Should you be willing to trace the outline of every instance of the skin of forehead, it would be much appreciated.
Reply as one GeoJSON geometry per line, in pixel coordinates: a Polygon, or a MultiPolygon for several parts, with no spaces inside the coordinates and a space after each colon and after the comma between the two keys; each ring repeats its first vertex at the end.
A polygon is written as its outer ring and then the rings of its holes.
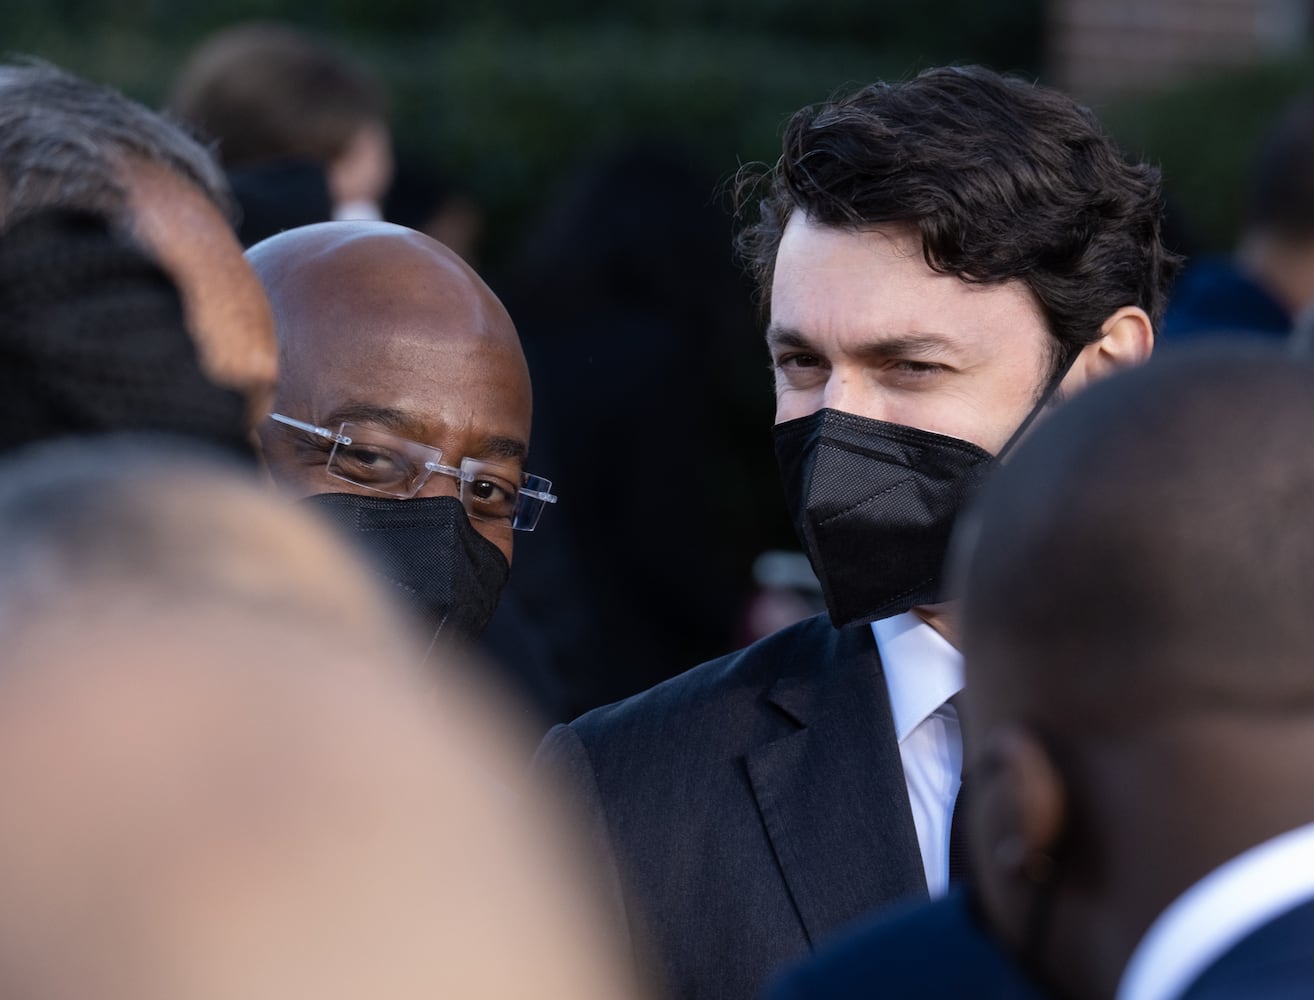
{"type": "Polygon", "coordinates": [[[389,395],[393,387],[418,374],[432,381],[472,366],[481,371],[492,362],[508,367],[496,381],[521,381],[528,396],[528,374],[514,327],[505,309],[478,275],[452,251],[422,234],[385,223],[322,223],[281,234],[253,248],[248,255],[266,286],[275,311],[282,355],[279,390],[280,403],[315,393],[314,387],[343,388],[350,383],[354,396],[389,395]],[[468,365],[473,357],[483,364],[468,365]]]}

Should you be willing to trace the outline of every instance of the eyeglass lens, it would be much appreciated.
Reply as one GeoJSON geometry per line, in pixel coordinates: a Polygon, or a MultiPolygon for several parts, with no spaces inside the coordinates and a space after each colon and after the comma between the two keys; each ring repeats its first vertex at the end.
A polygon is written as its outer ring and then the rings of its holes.
{"type": "Polygon", "coordinates": [[[338,433],[350,438],[350,444],[336,444],[329,455],[328,472],[335,477],[370,490],[405,499],[413,497],[432,474],[448,475],[460,480],[460,498],[468,516],[477,519],[508,523],[517,530],[533,530],[548,499],[544,499],[551,486],[549,481],[499,466],[472,459],[463,460],[459,469],[441,464],[441,450],[385,432],[345,422],[338,433]]]}

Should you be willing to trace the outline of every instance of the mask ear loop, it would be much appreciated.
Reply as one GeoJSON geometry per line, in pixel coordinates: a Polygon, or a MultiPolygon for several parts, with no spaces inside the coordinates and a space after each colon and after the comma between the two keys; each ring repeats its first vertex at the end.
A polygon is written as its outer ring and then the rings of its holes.
{"type": "Polygon", "coordinates": [[[1056,393],[1066,376],[1070,371],[1085,345],[1081,345],[1073,349],[1069,349],[1069,354],[1060,368],[1051,378],[1040,398],[1024,418],[1016,429],[995,456],[996,461],[1002,460],[1014,447],[1034,421],[1044,410],[1056,393]]]}

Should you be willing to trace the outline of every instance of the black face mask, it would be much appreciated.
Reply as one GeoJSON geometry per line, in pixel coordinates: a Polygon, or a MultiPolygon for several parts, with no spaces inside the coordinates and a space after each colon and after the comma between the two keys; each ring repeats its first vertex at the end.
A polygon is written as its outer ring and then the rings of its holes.
{"type": "Polygon", "coordinates": [[[989,453],[972,444],[942,435],[825,408],[812,414],[775,426],[775,446],[788,506],[799,537],[820,582],[832,623],[837,627],[871,621],[939,600],[942,565],[956,513],[983,481],[994,460],[989,453]]]}
{"type": "Polygon", "coordinates": [[[483,631],[493,614],[509,574],[509,564],[499,549],[473,528],[460,501],[452,496],[404,500],[332,492],[308,497],[306,502],[318,508],[357,542],[382,576],[419,618],[430,644],[438,638],[472,640],[483,631]]]}
{"type": "MultiPolygon", "coordinates": [[[[833,626],[865,623],[942,600],[941,577],[950,536],[958,512],[983,483],[997,458],[976,445],[949,436],[824,408],[807,416],[779,424],[774,429],[776,454],[794,527],[820,583],[833,626]]],[[[1051,398],[1077,356],[1074,352],[1052,377],[1044,393],[999,453],[1007,452],[1051,398]]]]}

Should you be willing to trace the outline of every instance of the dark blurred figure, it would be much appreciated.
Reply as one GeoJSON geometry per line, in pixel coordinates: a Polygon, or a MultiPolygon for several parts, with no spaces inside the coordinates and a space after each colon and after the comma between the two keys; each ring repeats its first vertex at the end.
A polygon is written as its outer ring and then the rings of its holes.
{"type": "Polygon", "coordinates": [[[230,27],[210,37],[195,51],[177,77],[170,102],[171,111],[213,141],[241,206],[240,236],[247,246],[285,229],[331,219],[381,219],[380,204],[392,178],[393,162],[385,92],[373,75],[346,53],[316,36],[287,25],[254,21],[230,27]]]}
{"type": "Polygon", "coordinates": [[[1162,337],[1170,344],[1177,339],[1205,334],[1249,335],[1279,340],[1288,336],[1314,302],[1314,95],[1306,95],[1288,106],[1259,143],[1248,180],[1242,236],[1232,257],[1208,256],[1192,261],[1179,279],[1165,316],[1162,337]]]}
{"type": "Polygon", "coordinates": [[[716,202],[716,182],[670,144],[642,143],[598,155],[565,183],[527,240],[508,281],[507,303],[523,336],[536,390],[535,451],[570,487],[551,534],[525,544],[521,558],[536,571],[514,585],[549,632],[578,711],[631,694],[734,646],[736,624],[749,589],[752,558],[775,540],[793,540],[777,497],[778,482],[768,433],[771,398],[753,322],[750,289],[732,262],[729,219],[716,202]]]}
{"type": "Polygon", "coordinates": [[[393,180],[384,202],[383,215],[387,221],[421,232],[450,248],[475,268],[479,266],[479,248],[485,224],[483,211],[471,195],[425,157],[403,153],[399,157],[393,180]]]}
{"type": "Polygon", "coordinates": [[[178,433],[198,438],[255,462],[242,394],[214,385],[202,370],[186,325],[181,299],[171,280],[157,265],[97,216],[65,210],[46,210],[22,218],[0,234],[0,423],[6,428],[0,452],[58,436],[136,430],[178,433]]]}
{"type": "Polygon", "coordinates": [[[0,466],[0,631],[6,641],[0,676],[0,797],[22,806],[0,814],[0,992],[6,998],[130,1000],[272,1000],[279,997],[507,1000],[621,1000],[632,995],[593,899],[571,879],[578,862],[559,815],[544,801],[517,792],[523,734],[447,669],[441,679],[420,672],[390,603],[327,529],[256,484],[149,437],[42,446],[0,466]]]}
{"type": "Polygon", "coordinates": [[[276,351],[270,308],[228,221],[232,206],[223,174],[207,152],[177,125],[116,92],[44,63],[0,65],[0,229],[27,215],[51,207],[89,211],[105,217],[118,232],[146,249],[170,275],[181,293],[188,326],[206,374],[220,385],[238,390],[248,398],[252,422],[266,415],[275,375],[276,351]]]}
{"type": "Polygon", "coordinates": [[[1314,420],[1314,367],[1275,351],[1232,349],[1169,356],[1074,401],[1003,469],[980,514],[992,530],[965,539],[967,707],[975,776],[971,805],[973,857],[986,913],[1018,958],[1065,996],[1155,1000],[1314,996],[1314,778],[1307,763],[1314,750],[1314,615],[1314,535],[1307,516],[1314,504],[1314,459],[1307,432],[1314,420]]]}

